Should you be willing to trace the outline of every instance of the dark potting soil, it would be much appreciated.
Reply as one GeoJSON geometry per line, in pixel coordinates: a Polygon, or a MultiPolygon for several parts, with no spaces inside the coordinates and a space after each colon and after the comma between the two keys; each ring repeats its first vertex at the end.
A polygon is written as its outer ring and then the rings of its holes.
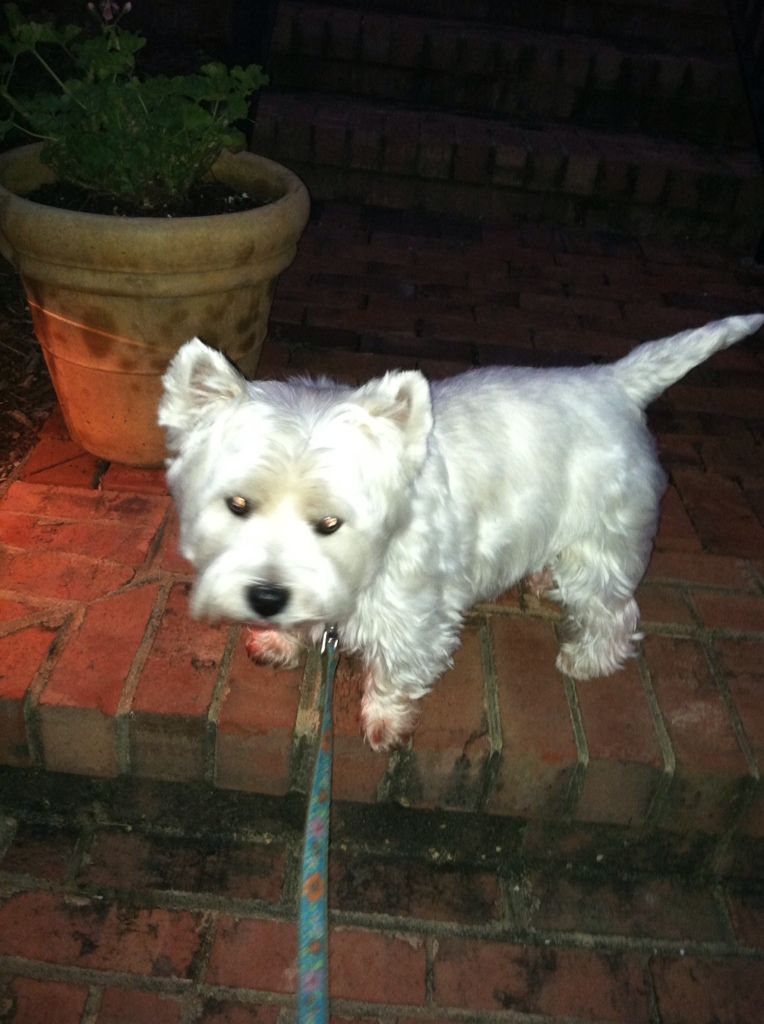
{"type": "Polygon", "coordinates": [[[152,208],[139,207],[115,197],[97,193],[67,182],[57,182],[41,186],[24,196],[35,202],[68,210],[125,217],[181,217],[213,215],[244,211],[267,205],[270,201],[251,196],[221,182],[208,182],[195,187],[186,201],[168,203],[152,208]]]}

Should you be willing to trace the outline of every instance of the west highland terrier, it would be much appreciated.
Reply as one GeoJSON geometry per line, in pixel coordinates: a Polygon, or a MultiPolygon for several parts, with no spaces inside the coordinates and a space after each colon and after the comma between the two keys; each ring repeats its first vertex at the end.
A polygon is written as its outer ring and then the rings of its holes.
{"type": "Polygon", "coordinates": [[[193,615],[229,618],[250,624],[248,650],[257,661],[294,667],[303,645],[317,642],[327,624],[337,625],[341,648],[359,655],[364,667],[362,725],[371,748],[384,751],[401,743],[414,728],[417,703],[451,662],[465,612],[477,601],[494,597],[525,577],[533,577],[565,610],[557,669],[577,679],[611,674],[636,652],[639,613],[634,594],[648,564],[666,482],[642,410],[666,388],[708,357],[759,329],[764,315],[730,318],[643,345],[616,363],[575,368],[485,368],[431,384],[418,371],[395,371],[355,389],[325,380],[246,381],[224,357],[195,338],[182,346],[165,375],[158,420],[167,433],[169,485],[179,508],[182,552],[197,570],[191,605],[193,615]]]}

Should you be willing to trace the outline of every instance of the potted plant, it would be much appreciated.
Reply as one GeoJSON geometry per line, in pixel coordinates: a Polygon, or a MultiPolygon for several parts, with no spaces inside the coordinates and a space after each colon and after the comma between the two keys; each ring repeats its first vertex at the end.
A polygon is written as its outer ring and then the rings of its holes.
{"type": "Polygon", "coordinates": [[[246,116],[250,96],[266,79],[258,65],[228,69],[218,62],[205,65],[195,74],[170,77],[138,73],[136,59],[146,40],[121,24],[132,4],[105,0],[88,4],[94,30],[24,20],[15,4],[4,6],[8,29],[0,40],[6,59],[0,70],[0,98],[7,110],[0,137],[17,128],[39,141],[0,154],[0,251],[18,270],[67,426],[76,441],[100,458],[142,466],[159,465],[164,457],[163,437],[155,422],[162,373],[178,347],[195,334],[225,352],[247,376],[254,373],[266,331],[275,280],[292,261],[310,209],[307,189],[289,169],[238,148],[245,140],[235,126],[246,116]],[[24,92],[24,67],[34,66],[36,85],[44,72],[46,88],[24,92]],[[212,196],[224,212],[199,213],[195,204],[212,196]]]}

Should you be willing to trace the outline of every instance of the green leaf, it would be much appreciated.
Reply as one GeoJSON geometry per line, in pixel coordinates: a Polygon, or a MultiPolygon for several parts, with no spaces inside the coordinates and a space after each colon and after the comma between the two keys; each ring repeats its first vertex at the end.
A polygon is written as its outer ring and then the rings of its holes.
{"type": "Polygon", "coordinates": [[[16,3],[4,5],[8,31],[0,36],[0,46],[11,58],[0,66],[0,89],[5,92],[5,109],[0,109],[0,138],[17,123],[48,140],[44,148],[44,159],[60,177],[99,192],[117,195],[138,206],[183,196],[206,173],[223,147],[243,145],[244,137],[235,124],[247,117],[251,95],[269,80],[258,65],[230,69],[220,62],[206,63],[196,74],[143,76],[136,66],[136,56],[146,43],[142,36],[126,31],[117,23],[91,36],[74,25],[62,26],[25,19],[16,3]],[[26,95],[48,72],[48,84],[26,95]]]}
{"type": "Polygon", "coordinates": [[[82,40],[71,48],[77,65],[88,79],[99,81],[119,76],[132,74],[135,65],[134,50],[128,47],[117,50],[110,46],[107,39],[103,36],[99,36],[82,40]]]}

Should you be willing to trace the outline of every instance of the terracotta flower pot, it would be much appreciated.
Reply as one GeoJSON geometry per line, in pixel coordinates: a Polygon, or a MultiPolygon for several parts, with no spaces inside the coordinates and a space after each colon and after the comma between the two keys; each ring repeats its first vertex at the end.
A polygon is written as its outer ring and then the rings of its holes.
{"type": "Polygon", "coordinates": [[[164,457],[163,436],[155,421],[163,371],[179,346],[194,335],[225,352],[248,377],[254,374],[263,344],[276,278],[292,261],[309,213],[308,191],[295,174],[276,163],[247,152],[223,154],[212,170],[218,179],[271,202],[249,211],[203,217],[135,218],[72,212],[23,199],[23,195],[55,177],[40,160],[40,145],[18,148],[0,156],[0,251],[19,272],[60,405],[72,437],[88,451],[103,459],[141,466],[159,465],[164,457]]]}

